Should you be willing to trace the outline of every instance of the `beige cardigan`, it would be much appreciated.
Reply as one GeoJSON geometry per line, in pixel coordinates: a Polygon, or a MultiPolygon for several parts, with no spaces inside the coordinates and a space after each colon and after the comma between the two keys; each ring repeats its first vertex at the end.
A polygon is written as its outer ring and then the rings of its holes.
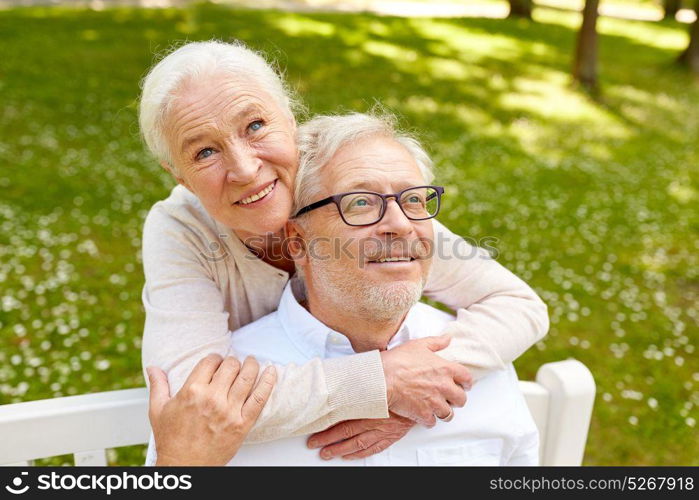
{"type": "MultiPolygon", "coordinates": [[[[168,198],[155,204],[147,217],[143,232],[143,262],[146,281],[142,296],[146,314],[142,351],[143,367],[158,366],[167,372],[172,394],[178,391],[197,362],[210,352],[230,356],[230,337],[239,328],[275,310],[289,275],[254,256],[233,232],[210,217],[194,194],[177,185],[168,198]]],[[[439,354],[468,366],[475,379],[512,361],[544,335],[548,329],[547,308],[530,287],[490,257],[484,250],[473,247],[435,221],[435,239],[443,241],[442,252],[435,253],[425,295],[455,310],[458,317],[444,331],[452,336],[450,346],[439,354]],[[456,252],[461,258],[452,255],[457,242],[456,252]]],[[[317,359],[301,366],[277,366],[278,380],[273,393],[246,442],[259,442],[318,431],[343,420],[363,418],[383,418],[388,416],[384,375],[378,350],[342,358],[326,360],[317,359]]]]}

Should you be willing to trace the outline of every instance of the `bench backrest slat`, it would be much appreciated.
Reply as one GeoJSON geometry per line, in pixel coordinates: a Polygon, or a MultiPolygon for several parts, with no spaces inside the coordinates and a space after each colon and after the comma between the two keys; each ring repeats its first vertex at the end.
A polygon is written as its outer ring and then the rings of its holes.
{"type": "MultiPolygon", "coordinates": [[[[106,449],[148,443],[150,432],[148,417],[148,393],[146,387],[4,405],[0,407],[0,464],[28,465],[31,460],[65,454],[74,454],[76,465],[107,465],[106,449]]],[[[541,448],[540,455],[542,465],[581,465],[595,394],[594,380],[588,369],[576,360],[544,364],[537,372],[537,382],[521,381],[520,386],[540,433],[541,448]]]]}

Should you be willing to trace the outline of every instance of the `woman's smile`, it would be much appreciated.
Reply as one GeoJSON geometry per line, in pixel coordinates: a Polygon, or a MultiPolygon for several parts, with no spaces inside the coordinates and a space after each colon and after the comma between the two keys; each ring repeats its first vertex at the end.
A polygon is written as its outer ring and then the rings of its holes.
{"type": "Polygon", "coordinates": [[[274,197],[275,190],[277,185],[278,179],[275,179],[273,182],[267,183],[260,189],[255,189],[252,195],[246,193],[245,197],[234,203],[234,205],[249,208],[257,207],[270,200],[274,197]]]}

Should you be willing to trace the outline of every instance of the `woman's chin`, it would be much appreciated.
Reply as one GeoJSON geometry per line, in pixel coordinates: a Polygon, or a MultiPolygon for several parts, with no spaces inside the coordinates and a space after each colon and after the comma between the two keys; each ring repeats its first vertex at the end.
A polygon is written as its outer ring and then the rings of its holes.
{"type": "Polygon", "coordinates": [[[220,217],[215,218],[238,234],[265,236],[278,233],[283,230],[289,218],[292,202],[288,189],[281,189],[279,185],[273,194],[273,199],[259,201],[267,201],[267,203],[255,203],[251,206],[241,207],[234,204],[226,209],[223,213],[219,212],[220,217]]]}
{"type": "Polygon", "coordinates": [[[244,220],[237,220],[238,224],[228,225],[239,234],[243,233],[248,235],[265,236],[279,233],[283,231],[288,220],[289,210],[272,210],[265,213],[255,214],[257,216],[252,216],[248,217],[244,220]]]}

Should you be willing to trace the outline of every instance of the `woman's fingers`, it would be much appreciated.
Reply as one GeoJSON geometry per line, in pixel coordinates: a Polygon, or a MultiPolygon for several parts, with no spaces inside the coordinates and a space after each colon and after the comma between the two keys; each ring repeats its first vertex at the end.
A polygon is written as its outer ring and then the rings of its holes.
{"type": "Polygon", "coordinates": [[[458,365],[453,366],[453,377],[455,382],[460,385],[463,389],[467,390],[471,389],[473,383],[473,379],[471,373],[465,366],[456,364],[458,365]]]}
{"type": "Polygon", "coordinates": [[[234,357],[228,355],[221,363],[211,380],[211,388],[216,395],[221,395],[221,397],[226,398],[233,383],[240,371],[241,367],[240,362],[234,357]]]}
{"type": "Polygon", "coordinates": [[[451,338],[447,335],[436,336],[426,337],[420,340],[425,343],[430,350],[434,352],[444,349],[449,345],[451,338]]]}
{"type": "Polygon", "coordinates": [[[307,443],[310,448],[322,447],[320,454],[321,458],[328,460],[335,457],[341,457],[349,459],[364,458],[381,452],[404,436],[414,425],[414,421],[392,414],[388,419],[366,419],[342,422],[327,430],[312,436],[307,443]]]}
{"type": "Polygon", "coordinates": [[[209,354],[198,362],[186,380],[184,386],[189,386],[193,384],[204,384],[208,385],[211,381],[213,376],[216,372],[223,360],[221,356],[217,354],[209,354]]]}
{"type": "Polygon", "coordinates": [[[377,419],[360,419],[341,422],[323,431],[313,434],[308,440],[306,445],[310,448],[322,448],[351,438],[366,431],[374,428],[377,422],[377,419]]]}
{"type": "Polygon", "coordinates": [[[228,393],[228,399],[229,403],[233,404],[236,409],[241,409],[254,386],[259,372],[259,363],[252,357],[246,357],[240,370],[228,393]]]}
{"type": "Polygon", "coordinates": [[[149,381],[149,412],[151,419],[156,418],[160,415],[163,407],[170,399],[168,378],[165,373],[158,367],[148,367],[146,370],[149,381]]]}
{"type": "Polygon", "coordinates": [[[451,406],[447,403],[442,401],[434,402],[435,412],[435,417],[443,421],[450,421],[453,416],[453,410],[451,406]]]}
{"type": "Polygon", "coordinates": [[[325,460],[329,460],[333,458],[348,455],[367,450],[371,450],[370,455],[378,453],[372,449],[377,443],[384,440],[384,435],[376,430],[370,430],[368,431],[359,433],[351,438],[326,446],[320,452],[320,457],[325,460]]]}
{"type": "Polygon", "coordinates": [[[276,381],[276,370],[274,366],[268,366],[263,372],[254,389],[243,405],[242,411],[242,415],[244,419],[254,422],[262,411],[272,392],[276,381]]]}
{"type": "Polygon", "coordinates": [[[397,440],[393,439],[383,439],[366,449],[353,453],[347,454],[342,456],[343,459],[350,460],[362,459],[382,452],[392,445],[397,440]]]}
{"type": "Polygon", "coordinates": [[[466,392],[461,386],[455,384],[446,390],[444,395],[448,403],[453,407],[463,407],[466,403],[467,399],[466,392]]]}

